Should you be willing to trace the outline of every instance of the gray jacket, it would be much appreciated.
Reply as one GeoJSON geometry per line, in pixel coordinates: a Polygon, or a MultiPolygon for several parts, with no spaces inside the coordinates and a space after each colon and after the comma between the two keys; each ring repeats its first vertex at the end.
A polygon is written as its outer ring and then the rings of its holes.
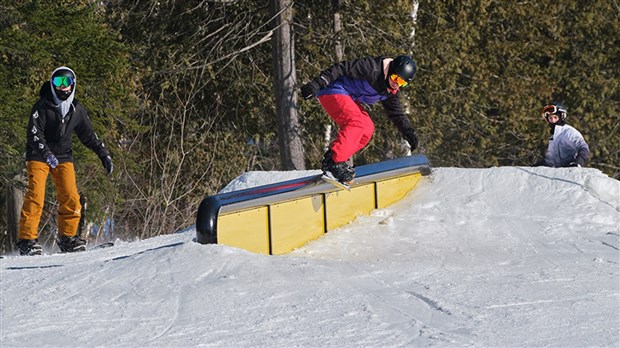
{"type": "Polygon", "coordinates": [[[589,147],[582,135],[582,134],[573,127],[567,124],[562,125],[556,125],[552,136],[549,142],[548,148],[545,155],[545,165],[552,167],[565,167],[574,166],[575,163],[583,167],[590,154],[589,147]]]}

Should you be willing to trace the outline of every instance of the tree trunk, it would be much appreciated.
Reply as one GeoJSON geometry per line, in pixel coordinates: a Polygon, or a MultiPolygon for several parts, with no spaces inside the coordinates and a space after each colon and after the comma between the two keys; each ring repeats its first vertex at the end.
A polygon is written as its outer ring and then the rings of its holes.
{"type": "MultiPolygon", "coordinates": [[[[2,248],[4,252],[13,250],[17,237],[20,214],[24,198],[24,192],[12,182],[8,182],[6,185],[5,194],[7,213],[7,233],[3,239],[2,248]]],[[[19,180],[20,176],[15,178],[19,180]]]]}
{"type": "MultiPolygon", "coordinates": [[[[341,37],[342,24],[341,20],[340,11],[341,0],[332,0],[333,27],[334,35],[334,46],[336,57],[336,61],[340,62],[344,60],[344,48],[342,44],[341,37]]],[[[326,138],[325,148],[328,149],[331,144],[332,138],[333,126],[331,122],[328,122],[325,127],[325,140],[326,138]]],[[[351,166],[353,166],[353,156],[346,161],[351,166]]]]}
{"type": "MultiPolygon", "coordinates": [[[[417,22],[417,18],[419,6],[419,1],[417,0],[413,0],[412,3],[413,9],[410,15],[413,23],[413,28],[411,34],[410,32],[411,48],[412,52],[415,47],[415,30],[417,22]]],[[[412,154],[412,150],[410,145],[405,139],[401,139],[401,147],[405,149],[406,149],[405,152],[407,156],[411,156],[412,154]]]]}
{"type": "Polygon", "coordinates": [[[333,25],[335,41],[335,48],[336,58],[338,62],[343,61],[344,59],[344,49],[341,41],[340,34],[342,27],[340,16],[340,6],[341,0],[332,0],[333,20],[333,25]]]}
{"type": "Polygon", "coordinates": [[[293,0],[270,0],[270,7],[271,13],[274,18],[274,34],[272,38],[272,57],[274,68],[274,84],[276,96],[276,109],[279,139],[281,164],[283,170],[305,170],[303,142],[302,143],[297,100],[297,95],[295,87],[296,81],[296,76],[294,54],[294,43],[292,29],[293,12],[292,8],[293,0]]]}

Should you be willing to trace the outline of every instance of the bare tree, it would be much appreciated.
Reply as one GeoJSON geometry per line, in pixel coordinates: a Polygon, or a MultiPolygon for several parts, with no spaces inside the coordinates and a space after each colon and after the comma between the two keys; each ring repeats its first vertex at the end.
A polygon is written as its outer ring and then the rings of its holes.
{"type": "Polygon", "coordinates": [[[305,170],[303,143],[301,137],[298,107],[295,85],[296,79],[294,51],[294,44],[292,28],[293,12],[292,8],[293,0],[270,0],[270,9],[274,25],[274,34],[272,40],[272,55],[274,74],[274,84],[276,96],[276,108],[280,150],[282,169],[289,170],[305,170]]]}
{"type": "Polygon", "coordinates": [[[22,187],[17,187],[16,183],[24,184],[25,178],[21,175],[16,176],[12,182],[7,182],[5,185],[5,194],[6,210],[7,230],[3,239],[2,252],[4,252],[12,250],[14,245],[17,240],[18,227],[21,207],[22,208],[24,196],[24,191],[22,187]]]}
{"type": "MultiPolygon", "coordinates": [[[[411,42],[411,49],[413,50],[415,47],[415,31],[417,20],[419,5],[419,0],[413,0],[412,5],[413,9],[410,15],[413,23],[413,27],[409,37],[411,42]]],[[[410,144],[404,139],[402,139],[400,144],[401,148],[405,149],[405,153],[407,156],[411,156],[412,152],[410,144]]],[[[410,110],[406,110],[408,114],[410,110]]]]}
{"type": "Polygon", "coordinates": [[[332,0],[333,22],[333,26],[335,41],[335,49],[336,57],[338,61],[342,61],[344,58],[344,48],[342,44],[341,35],[342,26],[340,14],[341,0],[332,0]]]}
{"type": "MultiPolygon", "coordinates": [[[[336,56],[337,61],[344,61],[344,49],[341,38],[342,25],[340,13],[341,4],[341,0],[332,0],[333,25],[334,37],[334,45],[336,56]]],[[[328,149],[332,139],[333,126],[332,122],[328,121],[325,125],[325,133],[324,137],[325,141],[324,146],[324,150],[328,149]]],[[[350,165],[353,165],[352,158],[348,161],[350,165]]]]}

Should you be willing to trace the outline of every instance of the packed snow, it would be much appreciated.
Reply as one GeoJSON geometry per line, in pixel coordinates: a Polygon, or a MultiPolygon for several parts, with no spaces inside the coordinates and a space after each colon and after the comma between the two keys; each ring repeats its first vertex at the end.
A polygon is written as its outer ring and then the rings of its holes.
{"type": "MultiPolygon", "coordinates": [[[[482,169],[436,168],[406,198],[387,208],[376,210],[284,256],[261,255],[226,246],[197,244],[192,226],[178,233],[137,241],[117,241],[114,247],[72,254],[60,254],[48,247],[42,256],[27,257],[8,255],[1,259],[1,347],[431,347],[475,346],[512,347],[618,347],[620,343],[620,182],[590,168],[551,168],[503,167],[482,169]]],[[[252,172],[236,179],[227,189],[240,189],[315,173],[313,172],[252,172]]]]}

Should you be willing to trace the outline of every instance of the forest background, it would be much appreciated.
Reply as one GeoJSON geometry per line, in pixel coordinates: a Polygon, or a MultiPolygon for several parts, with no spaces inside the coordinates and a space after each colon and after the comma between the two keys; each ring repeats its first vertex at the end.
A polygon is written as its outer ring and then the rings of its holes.
{"type": "MultiPolygon", "coordinates": [[[[111,150],[116,170],[107,177],[98,158],[74,138],[74,152],[79,190],[88,201],[87,221],[90,232],[107,224],[107,238],[143,238],[173,232],[194,223],[196,210],[203,197],[214,194],[244,171],[318,169],[325,149],[326,130],[335,128],[316,100],[302,101],[297,92],[300,86],[337,61],[369,56],[412,54],[419,67],[413,83],[402,90],[407,113],[421,140],[416,152],[426,155],[433,167],[529,166],[542,156],[550,133],[540,114],[541,107],[554,100],[568,107],[568,122],[583,134],[593,153],[588,164],[619,180],[620,176],[620,68],[620,7],[615,0],[494,1],[490,0],[439,1],[284,0],[174,1],[106,0],[46,1],[4,0],[0,6],[0,182],[2,186],[0,224],[2,253],[11,250],[19,207],[25,188],[25,134],[30,110],[54,68],[65,65],[77,71],[77,97],[87,109],[98,134],[111,150]]],[[[369,107],[377,128],[370,145],[353,158],[357,165],[405,155],[402,139],[378,105],[369,107]]],[[[53,186],[49,181],[40,237],[48,240],[54,239],[56,206],[53,186]]]]}

